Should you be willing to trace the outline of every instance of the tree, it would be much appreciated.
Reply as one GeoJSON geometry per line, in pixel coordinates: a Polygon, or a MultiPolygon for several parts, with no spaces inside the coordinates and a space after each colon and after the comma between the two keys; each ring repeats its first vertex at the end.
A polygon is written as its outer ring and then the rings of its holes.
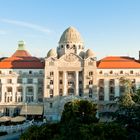
{"type": "Polygon", "coordinates": [[[75,121],[79,123],[90,124],[88,123],[98,122],[98,119],[96,117],[97,105],[90,101],[86,100],[74,100],[76,101],[69,102],[65,104],[63,114],[62,112],[61,123],[66,123],[70,121],[75,121]]]}

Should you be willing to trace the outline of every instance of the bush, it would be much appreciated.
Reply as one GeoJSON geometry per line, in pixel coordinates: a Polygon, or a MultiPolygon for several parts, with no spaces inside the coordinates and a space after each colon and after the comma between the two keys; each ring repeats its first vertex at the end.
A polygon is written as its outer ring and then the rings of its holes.
{"type": "Polygon", "coordinates": [[[0,136],[7,135],[9,133],[5,132],[0,132],[0,136]]]}

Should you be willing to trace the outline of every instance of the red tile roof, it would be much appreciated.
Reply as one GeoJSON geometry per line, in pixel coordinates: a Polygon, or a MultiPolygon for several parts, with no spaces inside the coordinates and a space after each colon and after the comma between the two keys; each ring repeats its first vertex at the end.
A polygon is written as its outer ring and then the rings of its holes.
{"type": "Polygon", "coordinates": [[[33,57],[25,50],[17,50],[11,57],[3,59],[0,62],[0,69],[43,69],[44,67],[44,62],[41,62],[41,60],[35,57],[33,57]]]}
{"type": "Polygon", "coordinates": [[[31,55],[25,50],[16,50],[16,52],[11,56],[14,57],[31,57],[31,55]]]}
{"type": "Polygon", "coordinates": [[[123,69],[132,69],[130,68],[135,69],[140,68],[140,63],[139,61],[135,59],[130,57],[118,56],[108,56],[110,57],[106,57],[102,59],[97,62],[97,67],[103,69],[120,69],[118,68],[123,69]]]}

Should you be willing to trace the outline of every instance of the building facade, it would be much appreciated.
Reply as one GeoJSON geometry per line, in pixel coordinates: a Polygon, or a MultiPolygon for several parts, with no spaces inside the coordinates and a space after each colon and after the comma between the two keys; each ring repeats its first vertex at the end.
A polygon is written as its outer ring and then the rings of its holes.
{"type": "Polygon", "coordinates": [[[120,56],[112,56],[106,57],[98,61],[94,52],[90,49],[85,50],[84,42],[79,32],[74,27],[70,27],[65,30],[60,38],[57,49],[51,49],[47,54],[46,58],[44,60],[31,56],[25,49],[25,45],[23,41],[19,42],[18,49],[12,56],[8,58],[4,58],[0,60],[0,105],[1,113],[8,115],[12,115],[16,112],[23,112],[19,114],[24,114],[22,108],[23,107],[28,104],[33,106],[38,105],[44,105],[44,110],[43,114],[49,120],[59,120],[65,103],[74,99],[82,99],[82,98],[95,101],[98,104],[100,112],[101,111],[105,110],[104,105],[109,102],[113,102],[114,97],[121,96],[124,92],[124,86],[119,79],[124,76],[132,81],[134,90],[140,87],[140,61],[130,57],[120,56]]]}
{"type": "Polygon", "coordinates": [[[119,79],[124,76],[132,81],[133,85],[133,90],[140,87],[140,61],[133,58],[129,57],[114,56],[106,57],[98,61],[97,61],[95,53],[91,49],[85,50],[84,43],[79,32],[73,27],[69,27],[69,28],[65,30],[60,38],[58,46],[56,49],[51,49],[48,53],[45,59],[45,67],[44,71],[45,75],[44,80],[44,115],[51,119],[59,119],[63,110],[64,104],[69,101],[75,99],[83,98],[89,99],[95,101],[98,105],[99,111],[103,111],[107,110],[106,104],[113,101],[114,97],[121,96],[124,92],[124,83],[121,83],[119,79]]]}
{"type": "Polygon", "coordinates": [[[19,115],[22,107],[26,104],[28,104],[39,103],[43,101],[43,91],[44,71],[44,63],[39,59],[35,57],[33,57],[27,52],[25,48],[25,44],[23,41],[19,41],[18,48],[14,54],[11,57],[7,58],[2,58],[0,62],[0,110],[1,114],[6,115],[12,116],[19,115]]]}

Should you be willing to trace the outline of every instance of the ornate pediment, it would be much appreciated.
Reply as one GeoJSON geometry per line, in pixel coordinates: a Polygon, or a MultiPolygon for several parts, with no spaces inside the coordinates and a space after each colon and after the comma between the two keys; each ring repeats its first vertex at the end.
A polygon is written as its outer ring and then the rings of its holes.
{"type": "Polygon", "coordinates": [[[69,53],[71,54],[67,54],[64,56],[64,60],[68,62],[73,62],[77,60],[78,60],[77,56],[73,55],[75,54],[69,53]]]}
{"type": "Polygon", "coordinates": [[[81,67],[82,63],[82,59],[74,54],[72,53],[68,53],[70,54],[66,54],[62,56],[59,60],[58,65],[60,67],[64,66],[67,67],[67,66],[70,67],[68,66],[75,67],[81,67]]]}

